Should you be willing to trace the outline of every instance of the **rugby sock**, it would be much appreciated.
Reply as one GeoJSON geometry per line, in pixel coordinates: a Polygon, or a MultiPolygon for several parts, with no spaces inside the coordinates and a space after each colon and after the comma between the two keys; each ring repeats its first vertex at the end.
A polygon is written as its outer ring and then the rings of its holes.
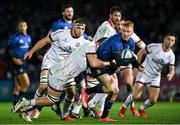
{"type": "Polygon", "coordinates": [[[79,114],[80,110],[82,106],[82,104],[81,99],[79,100],[78,101],[77,105],[73,108],[72,113],[77,114],[79,114]]]}
{"type": "MultiPolygon", "coordinates": [[[[129,85],[127,85],[127,91],[129,94],[133,92],[133,86],[129,85]]],[[[135,107],[135,103],[134,100],[131,104],[131,107],[135,107]]]]}
{"type": "Polygon", "coordinates": [[[103,111],[104,109],[105,102],[107,95],[108,94],[104,94],[104,95],[99,102],[100,107],[99,111],[103,111]]]}
{"type": "Polygon", "coordinates": [[[32,100],[28,100],[27,105],[31,106],[35,106],[35,99],[30,99],[32,100]]]}
{"type": "Polygon", "coordinates": [[[91,108],[95,107],[95,106],[97,103],[101,98],[101,94],[100,93],[96,93],[92,99],[88,102],[88,106],[91,108]]]}
{"type": "Polygon", "coordinates": [[[127,108],[134,100],[132,98],[132,94],[130,94],[126,99],[125,104],[124,102],[123,107],[127,108]]]}
{"type": "Polygon", "coordinates": [[[72,100],[65,98],[64,101],[64,103],[62,115],[63,118],[66,117],[67,114],[72,104],[73,100],[72,100]]]}
{"type": "Polygon", "coordinates": [[[153,105],[155,104],[153,103],[152,102],[151,104],[150,99],[147,99],[144,103],[144,104],[140,106],[140,110],[144,110],[152,106],[153,105]]]}
{"type": "Polygon", "coordinates": [[[106,98],[105,103],[104,110],[102,115],[101,118],[104,118],[108,116],[109,114],[109,112],[114,102],[115,101],[112,101],[106,98]]]}
{"type": "Polygon", "coordinates": [[[102,84],[101,86],[100,84],[96,86],[91,88],[88,88],[85,90],[88,95],[94,93],[103,93],[102,84]]]}
{"type": "Polygon", "coordinates": [[[13,99],[12,97],[13,105],[15,105],[17,103],[20,98],[20,96],[15,94],[13,94],[13,99]]]}

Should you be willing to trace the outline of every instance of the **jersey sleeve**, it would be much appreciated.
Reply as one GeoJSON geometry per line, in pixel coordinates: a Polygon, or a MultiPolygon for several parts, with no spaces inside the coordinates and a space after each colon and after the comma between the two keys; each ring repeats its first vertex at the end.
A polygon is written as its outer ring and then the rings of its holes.
{"type": "Polygon", "coordinates": [[[109,37],[113,35],[114,34],[111,35],[110,27],[106,26],[100,26],[97,31],[93,39],[95,40],[93,41],[98,41],[100,39],[105,37],[109,37]]]}
{"type": "Polygon", "coordinates": [[[96,53],[96,46],[95,42],[90,42],[85,44],[89,45],[88,46],[86,51],[87,55],[89,53],[96,53]]]}
{"type": "Polygon", "coordinates": [[[155,48],[156,50],[157,45],[156,47],[156,44],[152,43],[146,46],[146,50],[148,53],[152,53],[155,48]]]}
{"type": "Polygon", "coordinates": [[[131,36],[131,38],[135,41],[133,42],[137,43],[141,40],[140,39],[137,35],[138,34],[133,33],[131,36]]]}
{"type": "Polygon", "coordinates": [[[61,23],[58,23],[58,21],[56,22],[54,22],[50,29],[51,32],[54,32],[59,29],[65,29],[63,28],[61,23]]]}
{"type": "Polygon", "coordinates": [[[50,36],[49,36],[52,41],[57,41],[59,38],[60,33],[64,31],[61,29],[60,29],[56,31],[51,33],[50,36]]]}
{"type": "Polygon", "coordinates": [[[12,36],[11,36],[8,41],[8,46],[14,47],[18,44],[17,43],[16,37],[12,36]]]}
{"type": "Polygon", "coordinates": [[[169,65],[175,65],[175,56],[173,52],[172,53],[169,60],[169,65]]]}

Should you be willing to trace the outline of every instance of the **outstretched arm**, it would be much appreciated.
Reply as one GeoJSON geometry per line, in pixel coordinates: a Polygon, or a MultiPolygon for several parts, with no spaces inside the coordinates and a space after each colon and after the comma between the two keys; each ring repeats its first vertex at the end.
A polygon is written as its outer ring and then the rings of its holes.
{"type": "Polygon", "coordinates": [[[48,37],[50,36],[47,36],[37,42],[33,48],[24,55],[24,59],[28,59],[26,58],[30,59],[35,51],[39,50],[40,49],[46,45],[47,44],[51,42],[50,38],[48,37]]]}

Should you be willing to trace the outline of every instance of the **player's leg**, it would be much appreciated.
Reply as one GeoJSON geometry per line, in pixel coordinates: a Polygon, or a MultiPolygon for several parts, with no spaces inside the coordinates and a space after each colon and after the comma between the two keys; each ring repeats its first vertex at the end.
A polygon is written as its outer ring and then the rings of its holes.
{"type": "MultiPolygon", "coordinates": [[[[133,91],[133,82],[134,80],[133,75],[133,71],[131,67],[127,67],[121,70],[121,78],[122,78],[124,83],[126,84],[127,88],[128,95],[132,93],[133,91]]],[[[131,110],[133,114],[134,117],[138,117],[139,115],[139,114],[135,107],[135,103],[133,101],[131,104],[131,110]]]]}
{"type": "Polygon", "coordinates": [[[144,87],[144,84],[138,81],[137,80],[134,86],[134,90],[133,93],[129,95],[126,99],[126,100],[122,106],[121,107],[119,114],[120,117],[123,118],[125,117],[126,110],[131,103],[135,101],[134,100],[138,99],[138,97],[139,99],[141,95],[144,87]]]}
{"type": "Polygon", "coordinates": [[[108,93],[108,95],[105,101],[104,109],[102,115],[100,119],[100,121],[114,121],[114,120],[109,118],[108,116],[111,108],[119,92],[118,83],[117,77],[116,74],[108,75],[110,74],[104,74],[97,77],[97,78],[103,86],[103,88],[102,88],[104,92],[108,93]]]}
{"type": "Polygon", "coordinates": [[[70,79],[70,81],[69,79],[65,87],[66,95],[64,100],[63,103],[62,118],[62,119],[67,120],[73,120],[68,114],[69,111],[71,107],[73,102],[74,102],[75,94],[75,86],[76,82],[75,84],[74,79],[70,79]]]}
{"type": "Polygon", "coordinates": [[[152,86],[148,87],[148,90],[149,98],[145,101],[143,105],[141,105],[139,110],[142,117],[147,117],[147,113],[145,111],[146,109],[152,106],[156,103],[160,92],[160,88],[155,86],[152,86]]]}

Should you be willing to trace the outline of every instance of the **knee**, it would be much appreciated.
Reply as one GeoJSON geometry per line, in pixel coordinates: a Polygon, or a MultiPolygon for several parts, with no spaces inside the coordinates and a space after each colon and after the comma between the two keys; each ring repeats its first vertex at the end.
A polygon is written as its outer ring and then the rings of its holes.
{"type": "Polygon", "coordinates": [[[112,93],[113,91],[113,95],[118,95],[119,93],[119,88],[117,87],[118,88],[113,88],[112,93]]]}
{"type": "Polygon", "coordinates": [[[48,105],[52,105],[60,100],[59,99],[59,98],[56,97],[52,95],[48,94],[46,95],[48,96],[46,96],[48,100],[49,101],[45,104],[48,105]]]}

